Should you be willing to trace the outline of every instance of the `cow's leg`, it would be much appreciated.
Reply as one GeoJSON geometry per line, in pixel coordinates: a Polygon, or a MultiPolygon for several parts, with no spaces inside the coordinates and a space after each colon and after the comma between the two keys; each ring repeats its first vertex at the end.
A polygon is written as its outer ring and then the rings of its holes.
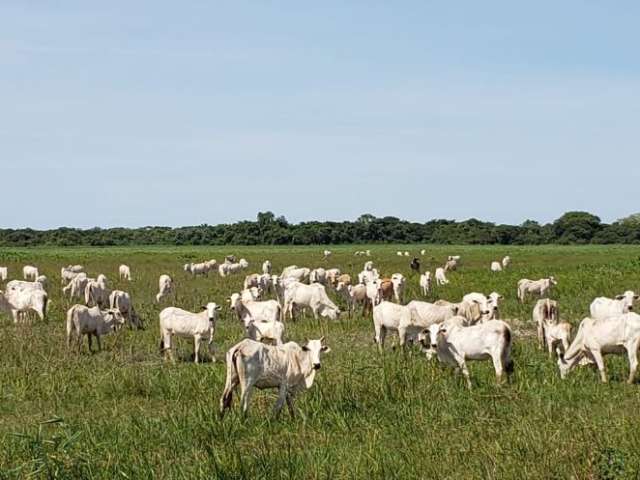
{"type": "Polygon", "coordinates": [[[282,382],[279,388],[279,392],[278,399],[274,407],[273,413],[276,418],[278,417],[282,408],[283,407],[287,397],[287,386],[285,382],[282,382]]]}
{"type": "Polygon", "coordinates": [[[89,352],[92,353],[92,344],[93,342],[92,335],[90,332],[87,336],[88,338],[88,342],[89,352]]]}
{"type": "Polygon", "coordinates": [[[194,363],[196,363],[197,365],[199,358],[198,353],[200,341],[200,335],[194,335],[194,363]]]}
{"type": "Polygon", "coordinates": [[[98,351],[100,351],[102,350],[101,341],[101,336],[99,335],[95,335],[96,337],[97,342],[98,346],[98,351]]]}
{"type": "Polygon", "coordinates": [[[602,383],[607,383],[607,379],[606,370],[602,354],[599,350],[590,350],[592,356],[598,368],[600,375],[602,383]]]}
{"type": "Polygon", "coordinates": [[[293,395],[291,394],[287,394],[286,399],[288,408],[291,418],[295,418],[294,401],[293,395]]]}
{"type": "Polygon", "coordinates": [[[638,352],[638,342],[633,342],[631,345],[627,346],[627,352],[629,361],[629,365],[630,369],[629,376],[627,382],[629,384],[633,384],[634,382],[637,369],[638,365],[637,350],[638,352]]]}
{"type": "Polygon", "coordinates": [[[492,360],[495,371],[496,379],[496,383],[498,384],[502,383],[504,370],[504,367],[502,363],[502,359],[501,352],[497,351],[492,354],[492,360]]]}
{"type": "Polygon", "coordinates": [[[241,405],[242,413],[246,416],[248,413],[250,398],[252,393],[253,385],[253,381],[245,377],[244,382],[240,382],[241,390],[241,405]]]}
{"type": "Polygon", "coordinates": [[[78,353],[80,353],[82,348],[83,336],[79,329],[77,335],[77,341],[76,339],[77,345],[77,349],[78,353]]]}
{"type": "MultiPolygon", "coordinates": [[[[554,342],[552,339],[548,338],[546,338],[546,343],[548,351],[548,355],[550,359],[553,359],[553,350],[554,342]]],[[[545,334],[546,336],[546,331],[545,334]]]]}

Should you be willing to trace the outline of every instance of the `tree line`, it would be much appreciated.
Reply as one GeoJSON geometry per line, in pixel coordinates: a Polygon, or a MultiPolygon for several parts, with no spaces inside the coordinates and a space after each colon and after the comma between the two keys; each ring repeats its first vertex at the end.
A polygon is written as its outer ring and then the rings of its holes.
{"type": "Polygon", "coordinates": [[[143,245],[290,245],[378,243],[469,244],[533,245],[548,244],[640,244],[640,214],[635,214],[609,224],[603,223],[600,218],[587,212],[567,212],[553,222],[544,225],[530,219],[519,225],[498,224],[472,219],[460,221],[438,219],[423,223],[406,221],[392,216],[378,217],[368,214],[361,215],[357,220],[340,222],[320,221],[289,223],[284,216],[277,216],[271,212],[259,212],[255,221],[242,221],[232,224],[204,225],[175,228],[155,226],[136,228],[105,228],[77,229],[64,227],[50,230],[18,229],[0,229],[0,246],[9,247],[42,246],[110,246],[143,245]]]}

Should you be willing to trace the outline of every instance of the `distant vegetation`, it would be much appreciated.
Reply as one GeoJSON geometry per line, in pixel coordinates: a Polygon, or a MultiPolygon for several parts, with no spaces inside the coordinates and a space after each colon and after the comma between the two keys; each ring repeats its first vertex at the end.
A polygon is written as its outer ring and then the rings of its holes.
{"type": "Polygon", "coordinates": [[[290,223],[282,216],[277,217],[271,212],[259,212],[256,221],[244,221],[232,224],[207,225],[173,228],[169,227],[115,228],[104,229],[94,228],[86,230],[67,228],[41,231],[30,229],[0,229],[0,246],[37,246],[41,245],[64,246],[155,245],[298,245],[325,244],[380,243],[471,244],[533,245],[546,244],[640,244],[640,214],[635,214],[610,224],[602,223],[599,217],[586,212],[568,212],[552,223],[542,225],[530,219],[518,226],[498,224],[472,219],[460,222],[449,220],[432,220],[425,223],[411,222],[388,216],[379,218],[369,214],[362,215],[355,221],[334,222],[328,221],[290,223]]]}

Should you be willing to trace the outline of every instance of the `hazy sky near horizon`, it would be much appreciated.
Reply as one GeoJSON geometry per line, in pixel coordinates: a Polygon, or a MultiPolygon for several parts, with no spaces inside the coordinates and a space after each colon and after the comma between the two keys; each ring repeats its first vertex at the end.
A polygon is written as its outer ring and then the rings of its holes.
{"type": "Polygon", "coordinates": [[[520,223],[528,217],[546,223],[568,210],[589,210],[608,222],[639,210],[640,121],[639,2],[554,1],[522,2],[348,1],[304,2],[114,1],[107,2],[3,0],[0,6],[0,172],[4,207],[0,211],[0,227],[72,227],[217,224],[255,218],[257,211],[270,210],[293,221],[354,219],[362,213],[396,216],[412,220],[477,218],[500,223],[520,223]]]}

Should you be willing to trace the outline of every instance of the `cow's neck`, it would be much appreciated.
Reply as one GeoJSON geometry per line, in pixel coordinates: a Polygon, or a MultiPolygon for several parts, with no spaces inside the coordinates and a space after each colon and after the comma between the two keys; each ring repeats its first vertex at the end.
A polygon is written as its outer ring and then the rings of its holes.
{"type": "Polygon", "coordinates": [[[310,388],[313,384],[317,370],[314,370],[311,357],[310,352],[306,351],[302,351],[300,357],[300,364],[301,372],[305,380],[305,384],[306,388],[310,388]]]}

